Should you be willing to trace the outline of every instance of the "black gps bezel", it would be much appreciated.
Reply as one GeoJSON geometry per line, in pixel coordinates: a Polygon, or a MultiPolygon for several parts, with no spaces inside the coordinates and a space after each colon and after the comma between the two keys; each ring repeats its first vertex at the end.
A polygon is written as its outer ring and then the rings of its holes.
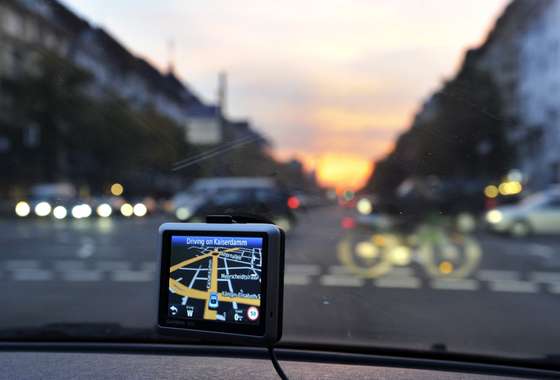
{"type": "Polygon", "coordinates": [[[166,230],[162,232],[162,239],[159,289],[158,324],[161,327],[182,330],[193,330],[203,332],[217,332],[231,334],[238,334],[259,337],[265,336],[266,326],[266,319],[268,287],[268,280],[267,276],[268,268],[269,241],[267,232],[227,231],[178,230],[166,230]],[[249,324],[219,321],[211,321],[199,319],[171,318],[168,313],[169,301],[168,295],[171,261],[171,236],[207,236],[230,237],[251,237],[262,238],[261,285],[260,293],[261,297],[261,303],[259,307],[261,314],[258,324],[249,324]]]}

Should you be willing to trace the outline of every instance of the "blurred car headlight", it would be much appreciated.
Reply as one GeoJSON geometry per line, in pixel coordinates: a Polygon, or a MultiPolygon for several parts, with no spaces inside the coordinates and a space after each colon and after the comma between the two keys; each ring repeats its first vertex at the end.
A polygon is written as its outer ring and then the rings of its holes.
{"type": "Polygon", "coordinates": [[[53,216],[57,219],[64,219],[67,215],[67,209],[63,206],[56,206],[53,210],[53,216]]]}
{"type": "Polygon", "coordinates": [[[133,210],[134,215],[138,217],[142,217],[146,215],[147,213],[147,207],[142,203],[138,203],[134,205],[133,210]]]}
{"type": "Polygon", "coordinates": [[[110,205],[106,203],[102,203],[104,204],[100,204],[96,209],[96,212],[99,217],[105,218],[109,217],[112,213],[112,209],[110,205]]]}
{"type": "Polygon", "coordinates": [[[128,217],[132,216],[134,211],[133,210],[133,206],[127,202],[120,207],[120,211],[123,216],[128,217]]]}
{"type": "Polygon", "coordinates": [[[492,224],[496,224],[500,223],[503,219],[503,213],[498,210],[490,210],[486,215],[486,221],[492,224]]]}
{"type": "Polygon", "coordinates": [[[86,204],[81,204],[73,207],[71,211],[72,216],[77,219],[87,218],[92,214],[92,210],[90,206],[86,204]]]}
{"type": "Polygon", "coordinates": [[[40,202],[35,206],[34,211],[37,216],[43,217],[49,215],[52,209],[51,205],[47,202],[43,201],[44,202],[40,202]]]}
{"type": "Polygon", "coordinates": [[[188,208],[184,207],[178,207],[175,213],[177,218],[178,219],[182,221],[186,220],[190,218],[192,214],[190,210],[188,208]]]}
{"type": "Polygon", "coordinates": [[[359,213],[365,215],[369,215],[372,211],[372,204],[370,200],[365,198],[362,198],[357,202],[356,207],[359,213]]]}
{"type": "Polygon", "coordinates": [[[23,201],[21,201],[17,203],[15,207],[15,212],[17,216],[21,217],[25,217],[29,215],[31,211],[31,207],[30,206],[27,202],[23,201]]]}

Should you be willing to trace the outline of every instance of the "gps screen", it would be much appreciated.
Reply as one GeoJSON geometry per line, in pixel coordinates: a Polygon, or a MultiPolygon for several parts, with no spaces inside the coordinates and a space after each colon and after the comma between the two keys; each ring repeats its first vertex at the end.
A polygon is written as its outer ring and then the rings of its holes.
{"type": "Polygon", "coordinates": [[[169,274],[168,317],[174,319],[218,321],[246,324],[259,324],[262,291],[261,278],[263,242],[263,237],[217,236],[182,236],[172,235],[171,243],[169,274]]]}

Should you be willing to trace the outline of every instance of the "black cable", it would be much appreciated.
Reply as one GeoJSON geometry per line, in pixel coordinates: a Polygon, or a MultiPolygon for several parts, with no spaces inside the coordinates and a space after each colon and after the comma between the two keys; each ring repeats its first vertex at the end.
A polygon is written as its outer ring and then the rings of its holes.
{"type": "Polygon", "coordinates": [[[272,346],[269,346],[268,349],[272,363],[279,377],[283,380],[288,380],[288,378],[281,367],[280,364],[277,359],[276,355],[272,346]]]}

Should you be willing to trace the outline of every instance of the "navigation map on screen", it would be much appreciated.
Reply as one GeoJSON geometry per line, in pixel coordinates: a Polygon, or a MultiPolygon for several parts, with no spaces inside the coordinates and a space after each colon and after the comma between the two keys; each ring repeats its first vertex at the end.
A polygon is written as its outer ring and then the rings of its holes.
{"type": "Polygon", "coordinates": [[[261,300],[261,277],[263,238],[259,237],[197,236],[171,236],[171,245],[168,314],[172,318],[207,320],[251,324],[259,324],[261,300]]]}

